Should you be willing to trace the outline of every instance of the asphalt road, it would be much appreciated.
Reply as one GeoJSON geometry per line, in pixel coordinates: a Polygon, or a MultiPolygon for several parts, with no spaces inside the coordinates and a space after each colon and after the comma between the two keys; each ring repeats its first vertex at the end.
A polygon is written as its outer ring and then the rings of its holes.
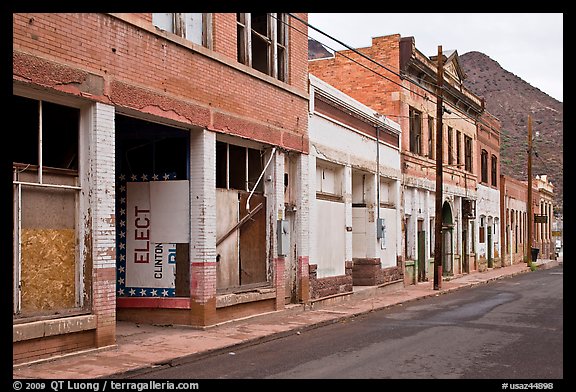
{"type": "Polygon", "coordinates": [[[227,352],[176,366],[162,368],[136,376],[142,379],[423,379],[466,379],[545,380],[563,379],[563,266],[519,275],[378,311],[337,323],[231,352],[227,352]]]}

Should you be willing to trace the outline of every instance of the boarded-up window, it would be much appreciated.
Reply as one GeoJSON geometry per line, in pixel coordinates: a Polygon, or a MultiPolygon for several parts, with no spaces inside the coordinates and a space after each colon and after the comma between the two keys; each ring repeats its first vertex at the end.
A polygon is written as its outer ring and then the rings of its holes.
{"type": "Polygon", "coordinates": [[[152,13],[152,22],[158,28],[185,38],[190,41],[202,46],[209,47],[210,45],[209,41],[210,23],[210,14],[200,13],[152,13]]]}
{"type": "Polygon", "coordinates": [[[78,171],[78,142],[79,110],[61,105],[14,96],[13,113],[20,119],[18,131],[13,133],[15,139],[13,155],[14,189],[14,314],[25,316],[43,314],[54,314],[82,306],[82,296],[79,290],[82,277],[79,265],[77,224],[78,218],[77,206],[80,189],[78,171]]]}

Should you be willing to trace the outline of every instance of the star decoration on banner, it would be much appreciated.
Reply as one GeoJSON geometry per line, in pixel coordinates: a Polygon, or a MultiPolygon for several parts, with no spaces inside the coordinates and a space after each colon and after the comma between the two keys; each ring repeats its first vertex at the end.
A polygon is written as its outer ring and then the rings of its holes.
{"type": "Polygon", "coordinates": [[[127,200],[126,194],[127,190],[127,181],[136,182],[162,181],[176,180],[176,173],[160,173],[122,173],[117,176],[117,188],[120,192],[117,192],[116,227],[117,272],[117,290],[118,296],[147,297],[158,297],[160,293],[164,297],[175,297],[175,288],[127,287],[127,274],[128,274],[126,262],[126,240],[127,234],[126,230],[127,200]]]}

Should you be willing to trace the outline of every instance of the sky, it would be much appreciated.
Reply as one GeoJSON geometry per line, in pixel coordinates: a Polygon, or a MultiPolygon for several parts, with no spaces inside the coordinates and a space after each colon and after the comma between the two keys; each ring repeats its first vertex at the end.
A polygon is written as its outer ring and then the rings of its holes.
{"type": "MultiPolygon", "coordinates": [[[[471,51],[481,52],[500,64],[501,67],[510,72],[559,101],[563,102],[563,13],[385,13],[308,13],[308,24],[353,48],[370,47],[372,37],[399,34],[403,37],[414,36],[416,48],[426,56],[436,55],[440,44],[444,51],[457,50],[459,56],[471,51]]],[[[346,48],[310,27],[308,35],[333,50],[341,50],[346,48]]]]}

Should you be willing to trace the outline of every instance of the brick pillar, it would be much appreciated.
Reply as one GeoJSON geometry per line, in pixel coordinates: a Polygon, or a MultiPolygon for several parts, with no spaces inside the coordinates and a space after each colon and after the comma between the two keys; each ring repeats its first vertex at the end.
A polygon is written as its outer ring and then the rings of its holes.
{"type": "MultiPolygon", "coordinates": [[[[284,174],[285,158],[282,152],[276,150],[275,154],[265,174],[266,178],[270,177],[273,181],[265,183],[265,193],[267,200],[267,204],[268,218],[272,224],[272,231],[269,237],[269,249],[271,253],[269,257],[273,260],[273,280],[276,291],[276,310],[284,309],[285,291],[285,280],[284,276],[285,270],[285,262],[284,255],[278,255],[278,248],[277,238],[278,228],[278,220],[285,220],[284,191],[284,174]]],[[[268,161],[270,155],[266,153],[265,161],[268,161]]]]}
{"type": "MultiPolygon", "coordinates": [[[[92,311],[97,317],[95,344],[99,347],[115,344],[116,308],[116,261],[115,196],[115,107],[100,103],[96,103],[81,114],[89,120],[86,126],[88,130],[88,154],[87,161],[90,168],[88,176],[91,193],[88,203],[91,211],[92,257],[92,270],[85,270],[86,275],[92,273],[92,311]]],[[[84,254],[90,253],[90,249],[85,249],[84,254]]]]}
{"type": "Polygon", "coordinates": [[[216,310],[216,189],[215,180],[216,140],[215,133],[205,130],[197,131],[191,129],[190,136],[190,234],[190,285],[191,325],[208,325],[214,323],[216,310]]]}

